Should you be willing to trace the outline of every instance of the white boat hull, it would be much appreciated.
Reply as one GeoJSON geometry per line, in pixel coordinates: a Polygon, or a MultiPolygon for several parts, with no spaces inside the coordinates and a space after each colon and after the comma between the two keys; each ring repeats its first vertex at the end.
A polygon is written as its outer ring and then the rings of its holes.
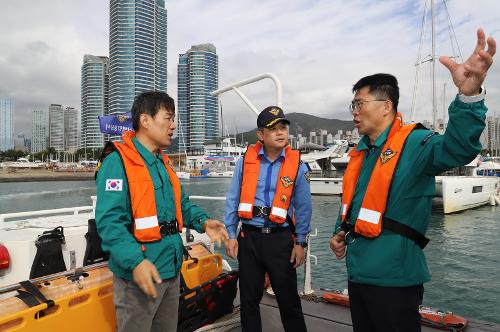
{"type": "Polygon", "coordinates": [[[232,178],[234,173],[233,171],[227,171],[219,172],[213,171],[215,172],[210,172],[206,175],[209,177],[226,178],[232,178]]]}
{"type": "Polygon", "coordinates": [[[310,178],[311,195],[338,195],[342,194],[342,178],[310,178]]]}
{"type": "MultiPolygon", "coordinates": [[[[7,248],[10,258],[10,265],[8,269],[4,270],[0,270],[0,287],[12,284],[20,281],[29,279],[31,267],[35,257],[37,250],[35,243],[37,239],[44,231],[51,230],[59,226],[63,226],[64,230],[65,242],[62,247],[62,252],[67,270],[83,266],[83,261],[86,248],[86,242],[85,235],[88,230],[88,219],[94,218],[93,206],[75,208],[82,210],[77,213],[54,216],[40,217],[40,211],[35,211],[25,214],[32,214],[32,216],[26,216],[27,219],[19,221],[7,221],[13,216],[5,215],[0,215],[0,242],[7,248]]],[[[195,241],[201,241],[209,245],[210,241],[207,235],[191,231],[195,241]]],[[[185,229],[183,229],[182,237],[185,242],[185,229]]],[[[227,261],[223,266],[227,268],[227,261]]]]}
{"type": "Polygon", "coordinates": [[[175,173],[177,174],[177,175],[179,179],[188,180],[190,179],[190,173],[186,172],[182,172],[180,171],[175,173]]]}
{"type": "Polygon", "coordinates": [[[438,176],[436,179],[436,196],[441,196],[443,200],[443,209],[445,214],[461,211],[484,205],[489,203],[492,196],[498,195],[499,181],[497,177],[487,177],[449,176],[438,176]]]}

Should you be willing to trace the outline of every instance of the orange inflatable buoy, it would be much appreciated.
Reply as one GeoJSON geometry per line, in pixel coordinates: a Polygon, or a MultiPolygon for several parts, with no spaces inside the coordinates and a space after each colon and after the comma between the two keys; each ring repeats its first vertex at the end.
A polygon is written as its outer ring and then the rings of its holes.
{"type": "Polygon", "coordinates": [[[444,330],[461,331],[465,329],[468,323],[467,319],[463,317],[456,315],[450,311],[446,311],[425,306],[420,306],[419,309],[422,324],[425,325],[444,330]]]}
{"type": "MultiPolygon", "coordinates": [[[[419,306],[419,312],[421,316],[421,324],[438,329],[453,331],[462,331],[468,326],[468,320],[449,311],[441,310],[426,306],[419,306]]],[[[346,293],[339,291],[323,293],[321,296],[325,302],[346,307],[350,307],[349,297],[346,293]]]]}
{"type": "Polygon", "coordinates": [[[345,307],[349,307],[350,305],[349,300],[349,296],[340,291],[336,291],[334,292],[330,292],[322,294],[321,297],[328,303],[341,305],[345,307]]]}

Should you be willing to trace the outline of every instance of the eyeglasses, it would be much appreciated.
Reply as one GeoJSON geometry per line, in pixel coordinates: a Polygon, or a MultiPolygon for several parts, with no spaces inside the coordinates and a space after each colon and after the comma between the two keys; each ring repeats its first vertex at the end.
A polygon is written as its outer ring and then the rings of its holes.
{"type": "Polygon", "coordinates": [[[376,101],[388,101],[386,100],[380,100],[376,99],[378,100],[371,100],[367,101],[361,100],[353,100],[349,105],[349,110],[351,114],[355,112],[355,111],[359,111],[364,105],[366,103],[376,101]]]}

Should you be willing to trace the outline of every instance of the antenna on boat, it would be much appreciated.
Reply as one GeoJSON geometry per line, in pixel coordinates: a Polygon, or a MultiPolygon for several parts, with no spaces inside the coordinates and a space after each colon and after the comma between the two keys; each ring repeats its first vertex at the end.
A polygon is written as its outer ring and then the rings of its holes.
{"type": "Polygon", "coordinates": [[[425,34],[426,23],[427,11],[427,1],[425,1],[424,7],[424,11],[422,20],[422,24],[420,38],[419,46],[416,64],[415,65],[416,67],[415,82],[412,101],[411,112],[410,118],[412,123],[416,122],[415,121],[415,117],[416,99],[419,82],[420,67],[422,63],[421,58],[421,52],[423,43],[423,39],[425,34]]]}
{"type": "Polygon", "coordinates": [[[220,138],[221,136],[221,141],[222,143],[222,139],[224,136],[224,123],[223,118],[222,105],[222,101],[220,97],[219,99],[219,107],[220,111],[221,125],[221,131],[220,138]]]}

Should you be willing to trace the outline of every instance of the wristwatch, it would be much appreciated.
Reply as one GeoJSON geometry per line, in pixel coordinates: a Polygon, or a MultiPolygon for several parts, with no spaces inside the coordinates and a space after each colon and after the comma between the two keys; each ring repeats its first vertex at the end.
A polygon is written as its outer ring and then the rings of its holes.
{"type": "Polygon", "coordinates": [[[465,103],[473,103],[481,101],[485,98],[486,91],[485,87],[481,85],[480,90],[478,95],[472,96],[467,96],[460,93],[458,95],[459,100],[465,103]]]}
{"type": "Polygon", "coordinates": [[[298,245],[304,248],[307,248],[308,245],[307,242],[305,242],[295,241],[294,244],[297,245],[298,245]]]}

